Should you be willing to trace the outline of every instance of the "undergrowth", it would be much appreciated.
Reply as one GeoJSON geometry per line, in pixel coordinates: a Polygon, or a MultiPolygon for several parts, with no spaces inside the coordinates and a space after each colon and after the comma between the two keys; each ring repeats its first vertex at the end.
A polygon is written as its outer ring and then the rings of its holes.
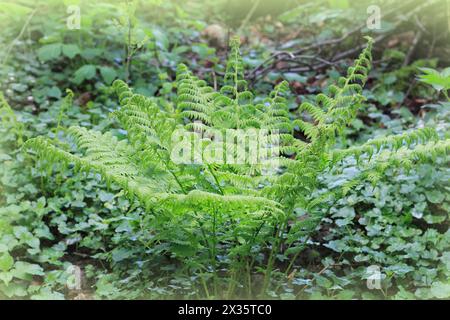
{"type": "MultiPolygon", "coordinates": [[[[51,137],[41,136],[27,140],[22,148],[37,156],[40,168],[45,168],[49,177],[55,169],[65,174],[72,170],[88,179],[98,173],[111,190],[120,190],[129,203],[126,219],[109,236],[114,246],[97,255],[113,262],[113,267],[126,276],[122,294],[126,294],[141,278],[151,281],[152,293],[132,292],[138,296],[169,294],[212,298],[259,297],[278,296],[284,289],[288,297],[301,297],[308,284],[308,280],[299,288],[287,290],[279,281],[301,277],[319,242],[331,236],[320,234],[336,214],[351,220],[357,216],[351,209],[340,209],[349,196],[365,191],[369,200],[379,183],[388,176],[413,174],[423,163],[444,161],[450,147],[450,140],[428,127],[372,139],[363,144],[344,147],[339,145],[364,102],[363,88],[370,72],[372,39],[367,38],[367,45],[344,76],[310,101],[302,102],[297,117],[290,114],[286,99],[289,89],[288,82],[280,82],[264,99],[256,101],[244,78],[244,65],[240,54],[238,38],[233,37],[221,89],[216,91],[182,64],[178,66],[176,79],[177,97],[173,102],[134,93],[124,81],[116,80],[112,86],[119,99],[119,107],[110,114],[126,133],[124,138],[118,138],[113,131],[104,133],[77,125],[62,129],[58,120],[58,131],[51,137]],[[238,140],[220,140],[220,133],[231,132],[237,136],[239,130],[265,130],[269,135],[268,144],[278,144],[280,152],[265,163],[229,163],[221,161],[206,161],[209,156],[205,150],[225,150],[234,157],[239,151],[238,140]],[[172,159],[181,142],[172,138],[176,132],[183,132],[190,141],[199,141],[204,148],[194,152],[194,163],[180,163],[172,159]],[[352,175],[324,189],[328,175],[335,177],[344,174],[350,163],[353,169],[352,175]],[[132,271],[120,265],[124,261],[137,264],[140,271],[132,271]],[[175,269],[179,279],[167,277],[175,269]],[[114,249],[115,242],[120,242],[122,247],[114,249]],[[120,231],[127,235],[122,239],[120,231]]],[[[98,279],[97,290],[114,291],[107,287],[117,273],[98,279]]],[[[332,295],[332,282],[320,274],[313,278],[332,295]]],[[[373,208],[357,219],[381,219],[373,208]]],[[[334,233],[346,229],[349,237],[356,230],[349,230],[346,224],[336,225],[334,233]]],[[[334,241],[326,245],[341,253],[341,259],[352,251],[337,250],[334,241]]],[[[114,223],[116,217],[109,217],[107,224],[114,223]]],[[[355,277],[365,278],[363,274],[355,273],[355,277]]]]}

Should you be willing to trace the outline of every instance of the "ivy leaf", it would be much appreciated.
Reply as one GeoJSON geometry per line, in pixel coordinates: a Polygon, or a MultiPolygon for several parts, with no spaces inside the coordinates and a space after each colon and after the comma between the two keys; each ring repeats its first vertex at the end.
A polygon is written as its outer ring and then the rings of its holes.
{"type": "Polygon", "coordinates": [[[63,55],[64,55],[70,59],[74,58],[75,56],[81,52],[78,46],[73,44],[65,44],[63,45],[62,46],[62,51],[63,55]]]}
{"type": "Polygon", "coordinates": [[[156,46],[161,49],[161,50],[166,51],[169,46],[169,40],[166,35],[165,33],[158,29],[157,29],[152,30],[152,31],[156,46]]]}
{"type": "Polygon", "coordinates": [[[289,73],[284,73],[283,75],[286,80],[290,82],[295,81],[297,81],[301,83],[306,83],[307,79],[307,77],[299,75],[298,73],[288,72],[289,73]]]}
{"type": "Polygon", "coordinates": [[[26,280],[30,278],[30,275],[37,275],[41,276],[44,275],[43,268],[39,265],[21,261],[17,261],[15,264],[15,268],[13,269],[13,273],[15,277],[23,280],[26,280]]]}
{"type": "Polygon", "coordinates": [[[440,259],[445,265],[448,270],[450,270],[450,252],[444,252],[442,255],[442,257],[440,259]]]}
{"type": "Polygon", "coordinates": [[[96,74],[96,67],[93,65],[88,64],[90,65],[85,65],[81,67],[75,72],[74,77],[74,82],[77,84],[81,84],[84,80],[88,80],[94,78],[96,74]]]}
{"type": "Polygon", "coordinates": [[[100,296],[111,296],[112,293],[117,291],[109,276],[104,276],[98,280],[96,284],[96,294],[100,296]]]}
{"type": "Polygon", "coordinates": [[[44,62],[58,58],[61,54],[62,47],[61,43],[56,43],[54,44],[50,44],[42,46],[44,47],[39,48],[37,52],[39,59],[43,62],[44,62]]]}
{"type": "Polygon", "coordinates": [[[7,252],[6,252],[0,255],[0,270],[2,270],[4,272],[8,271],[13,265],[14,264],[14,260],[11,255],[7,252]]]}
{"type": "Polygon", "coordinates": [[[87,60],[90,60],[101,55],[103,52],[103,50],[99,48],[86,48],[88,49],[83,49],[82,53],[81,51],[81,56],[87,60]]]}
{"type": "Polygon", "coordinates": [[[341,300],[351,300],[355,294],[355,292],[351,290],[345,289],[337,294],[336,297],[341,300]]]}
{"type": "Polygon", "coordinates": [[[386,76],[383,81],[385,85],[389,85],[395,83],[397,79],[395,75],[394,74],[390,74],[386,76]]]}
{"type": "Polygon", "coordinates": [[[23,226],[16,226],[13,228],[13,232],[16,238],[22,241],[26,241],[34,237],[33,236],[30,232],[29,232],[27,228],[23,226]]]}
{"type": "Polygon", "coordinates": [[[22,284],[12,283],[7,284],[9,285],[1,285],[0,287],[0,291],[8,297],[10,298],[13,297],[23,297],[27,295],[26,285],[22,284]]]}
{"type": "Polygon", "coordinates": [[[50,97],[57,98],[55,99],[60,99],[62,95],[62,93],[60,89],[58,87],[54,86],[50,88],[49,88],[47,92],[47,96],[50,97]]]}
{"type": "Polygon", "coordinates": [[[332,250],[337,252],[341,252],[348,248],[348,247],[344,240],[333,240],[323,245],[326,247],[332,250]]]}
{"type": "Polygon", "coordinates": [[[449,283],[435,282],[432,285],[431,289],[431,293],[432,293],[434,297],[441,299],[449,298],[450,296],[450,285],[449,283]]]}
{"type": "Polygon", "coordinates": [[[0,273],[0,280],[3,281],[4,284],[7,285],[12,281],[13,277],[12,273],[10,272],[4,272],[0,273]]]}
{"type": "Polygon", "coordinates": [[[431,190],[426,192],[426,196],[429,202],[436,204],[442,203],[445,197],[444,193],[441,192],[437,190],[431,190]]]}
{"type": "Polygon", "coordinates": [[[405,290],[402,286],[398,286],[399,290],[397,294],[394,297],[394,299],[401,300],[415,300],[416,298],[414,294],[405,290]]]}
{"type": "Polygon", "coordinates": [[[346,218],[351,220],[352,219],[355,217],[355,212],[353,207],[345,207],[341,209],[336,213],[332,215],[334,216],[332,217],[346,218]]]}
{"type": "Polygon", "coordinates": [[[105,190],[100,190],[99,195],[99,199],[103,202],[109,202],[113,200],[115,195],[109,192],[103,191],[105,190]]]}
{"type": "Polygon", "coordinates": [[[325,277],[320,275],[316,275],[315,278],[317,285],[324,288],[329,288],[331,287],[333,283],[328,279],[325,277]]]}
{"type": "Polygon", "coordinates": [[[48,288],[43,288],[38,292],[40,293],[35,294],[30,297],[31,300],[64,300],[64,295],[61,293],[53,291],[48,288]]]}
{"type": "MultiPolygon", "coordinates": [[[[418,219],[420,219],[423,217],[424,211],[426,207],[426,202],[415,203],[413,210],[412,208],[412,216],[418,219]]],[[[403,189],[403,186],[402,187],[403,189]]]]}
{"type": "Polygon", "coordinates": [[[178,256],[183,257],[189,257],[193,256],[195,252],[195,248],[193,246],[181,244],[174,244],[171,246],[171,250],[178,256]]]}
{"type": "Polygon", "coordinates": [[[113,68],[109,67],[100,67],[100,72],[106,84],[111,84],[113,80],[117,77],[117,73],[116,72],[113,68]]]}
{"type": "Polygon", "coordinates": [[[5,244],[1,243],[0,244],[0,253],[7,252],[8,250],[8,248],[5,244]]]}
{"type": "Polygon", "coordinates": [[[436,215],[428,214],[423,217],[425,221],[429,224],[435,224],[444,222],[446,220],[446,216],[442,215],[436,215]]]}
{"type": "Polygon", "coordinates": [[[124,260],[132,256],[133,254],[132,252],[126,249],[117,248],[112,251],[112,260],[115,262],[119,262],[124,260]]]}

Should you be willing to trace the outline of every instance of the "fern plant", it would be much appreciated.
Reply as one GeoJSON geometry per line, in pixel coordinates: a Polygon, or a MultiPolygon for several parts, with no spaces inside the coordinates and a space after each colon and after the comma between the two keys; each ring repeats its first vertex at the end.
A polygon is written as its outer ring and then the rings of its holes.
{"type": "Polygon", "coordinates": [[[240,52],[238,39],[233,37],[222,88],[217,92],[204,81],[194,76],[187,66],[179,64],[176,77],[177,99],[174,107],[170,104],[159,105],[158,100],[134,93],[125,82],[118,80],[112,84],[121,105],[111,114],[127,133],[126,139],[120,140],[109,132],[103,133],[76,126],[67,129],[66,133],[73,144],[40,136],[26,141],[25,149],[33,153],[51,169],[54,164],[73,166],[75,171],[100,173],[107,183],[119,185],[129,198],[136,201],[155,219],[174,218],[189,221],[186,239],[173,238],[164,240],[179,246],[189,245],[193,256],[204,253],[208,260],[208,266],[190,265],[195,271],[203,276],[205,293],[218,296],[223,282],[219,276],[221,266],[226,262],[218,256],[226,256],[233,261],[224,296],[229,297],[242,290],[242,282],[250,294],[255,294],[254,270],[263,274],[263,280],[258,289],[263,295],[268,290],[277,254],[282,250],[292,258],[282,271],[287,274],[295,264],[308,239],[315,231],[326,211],[322,210],[359,183],[369,180],[375,184],[387,169],[407,169],[419,162],[428,161],[447,154],[450,148],[450,139],[442,140],[432,128],[424,128],[402,134],[373,139],[362,145],[343,149],[336,148],[336,141],[355,117],[364,100],[362,89],[370,72],[372,39],[367,38],[367,45],[344,76],[324,93],[318,94],[313,102],[303,102],[299,107],[301,117],[293,119],[287,106],[288,83],[284,81],[278,84],[262,102],[256,104],[244,78],[244,67],[240,52]],[[268,131],[268,144],[279,143],[279,154],[272,156],[267,164],[278,163],[274,174],[265,174],[267,163],[204,162],[206,155],[203,148],[192,156],[198,160],[191,163],[179,163],[172,158],[181,142],[172,138],[177,131],[184,131],[187,143],[195,140],[212,150],[221,148],[233,156],[239,152],[240,145],[235,136],[223,142],[219,133],[255,129],[268,131]],[[317,187],[319,174],[339,166],[341,161],[354,157],[361,166],[361,174],[349,183],[320,196],[312,196],[317,187]],[[262,257],[253,255],[256,246],[264,248],[262,257]],[[305,136],[303,140],[296,138],[298,130],[305,136]],[[299,215],[299,209],[307,214],[299,215]]]}
{"type": "Polygon", "coordinates": [[[18,120],[14,112],[4,97],[3,93],[0,92],[0,122],[2,129],[6,129],[6,133],[10,132],[16,141],[15,141],[18,146],[21,146],[23,142],[24,129],[24,125],[18,120]]]}

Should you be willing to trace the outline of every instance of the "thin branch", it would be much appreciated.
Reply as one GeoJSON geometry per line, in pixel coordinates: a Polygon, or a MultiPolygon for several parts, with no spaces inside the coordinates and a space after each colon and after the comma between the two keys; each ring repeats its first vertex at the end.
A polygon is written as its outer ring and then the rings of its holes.
{"type": "Polygon", "coordinates": [[[410,48],[404,60],[403,65],[404,66],[410,65],[409,64],[417,46],[422,36],[422,32],[420,29],[416,34],[414,38],[410,48]]]}
{"type": "MultiPolygon", "coordinates": [[[[346,51],[335,54],[329,59],[325,59],[319,55],[323,48],[327,46],[336,47],[348,38],[356,33],[360,33],[362,29],[366,27],[365,23],[347,32],[338,38],[318,42],[302,48],[296,51],[290,52],[282,51],[274,53],[248,73],[247,77],[251,82],[255,82],[259,78],[263,77],[274,68],[277,62],[286,62],[291,63],[287,66],[276,69],[279,70],[295,72],[315,71],[320,70],[329,66],[335,66],[339,61],[352,56],[364,48],[365,44],[360,44],[346,51]],[[312,59],[319,62],[315,64],[303,63],[297,60],[301,59],[312,59]],[[316,50],[316,54],[307,55],[303,55],[303,52],[316,50]],[[305,66],[294,66],[297,64],[308,64],[305,66]]],[[[428,1],[418,6],[412,7],[410,11],[402,15],[402,18],[394,24],[394,28],[398,27],[418,12],[436,3],[435,1],[428,1]]],[[[399,9],[412,5],[413,1],[405,2],[381,16],[385,18],[399,12],[405,11],[399,9]]],[[[374,43],[378,43],[392,34],[384,33],[374,39],[374,43]]]]}
{"type": "Polygon", "coordinates": [[[19,34],[10,44],[7,49],[5,53],[5,56],[3,57],[2,66],[3,67],[6,63],[10,53],[16,42],[20,39],[27,28],[33,17],[37,11],[37,8],[35,8],[30,14],[24,24],[19,34]]]}

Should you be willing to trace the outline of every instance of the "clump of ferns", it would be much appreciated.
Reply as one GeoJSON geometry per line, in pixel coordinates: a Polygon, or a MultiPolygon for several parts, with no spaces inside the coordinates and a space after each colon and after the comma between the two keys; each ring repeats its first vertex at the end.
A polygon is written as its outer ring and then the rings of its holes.
{"type": "MultiPolygon", "coordinates": [[[[281,251],[291,259],[278,273],[289,273],[322,219],[333,202],[358,184],[367,181],[375,184],[388,168],[410,168],[420,162],[431,161],[449,153],[450,139],[440,140],[433,128],[424,128],[402,134],[373,139],[362,145],[343,149],[335,149],[336,139],[344,134],[344,128],[350,124],[364,100],[362,89],[367,79],[371,64],[372,39],[367,38],[367,45],[344,76],[330,87],[327,94],[318,94],[313,102],[303,102],[299,108],[302,114],[309,114],[310,122],[306,118],[291,119],[285,97],[289,89],[288,82],[280,82],[262,103],[253,103],[253,95],[248,89],[237,37],[230,41],[230,51],[223,85],[218,92],[193,75],[186,65],[179,65],[177,72],[177,96],[176,107],[171,109],[170,105],[161,106],[152,98],[136,94],[122,81],[114,81],[113,86],[119,98],[120,107],[112,114],[127,132],[127,139],[119,140],[109,132],[103,133],[76,126],[66,129],[78,149],[76,153],[45,137],[39,137],[26,141],[25,148],[50,164],[61,163],[74,166],[75,170],[100,173],[107,183],[118,184],[130,199],[135,199],[154,217],[191,217],[185,239],[157,239],[180,247],[186,246],[208,256],[209,266],[195,266],[198,273],[208,275],[203,280],[206,295],[218,296],[219,288],[226,283],[228,287],[223,296],[230,297],[245,290],[249,295],[256,294],[253,274],[255,270],[263,274],[263,281],[258,289],[264,295],[271,284],[272,271],[277,268],[276,257],[281,251]],[[280,144],[281,153],[276,159],[281,165],[276,174],[264,175],[262,165],[210,163],[176,164],[170,157],[175,142],[171,138],[173,133],[180,128],[194,134],[203,133],[202,144],[215,144],[214,132],[230,129],[264,129],[270,131],[280,144]],[[361,173],[350,182],[319,196],[312,196],[317,188],[319,175],[326,171],[340,166],[340,162],[353,157],[360,163],[361,173]],[[223,282],[218,273],[227,263],[231,266],[228,280],[223,282]],[[294,131],[300,131],[308,138],[306,142],[295,138],[294,131]],[[308,214],[299,216],[298,209],[308,214]]],[[[230,140],[227,150],[233,150],[234,142],[230,140]]],[[[187,256],[179,253],[180,258],[187,256]]]]}

